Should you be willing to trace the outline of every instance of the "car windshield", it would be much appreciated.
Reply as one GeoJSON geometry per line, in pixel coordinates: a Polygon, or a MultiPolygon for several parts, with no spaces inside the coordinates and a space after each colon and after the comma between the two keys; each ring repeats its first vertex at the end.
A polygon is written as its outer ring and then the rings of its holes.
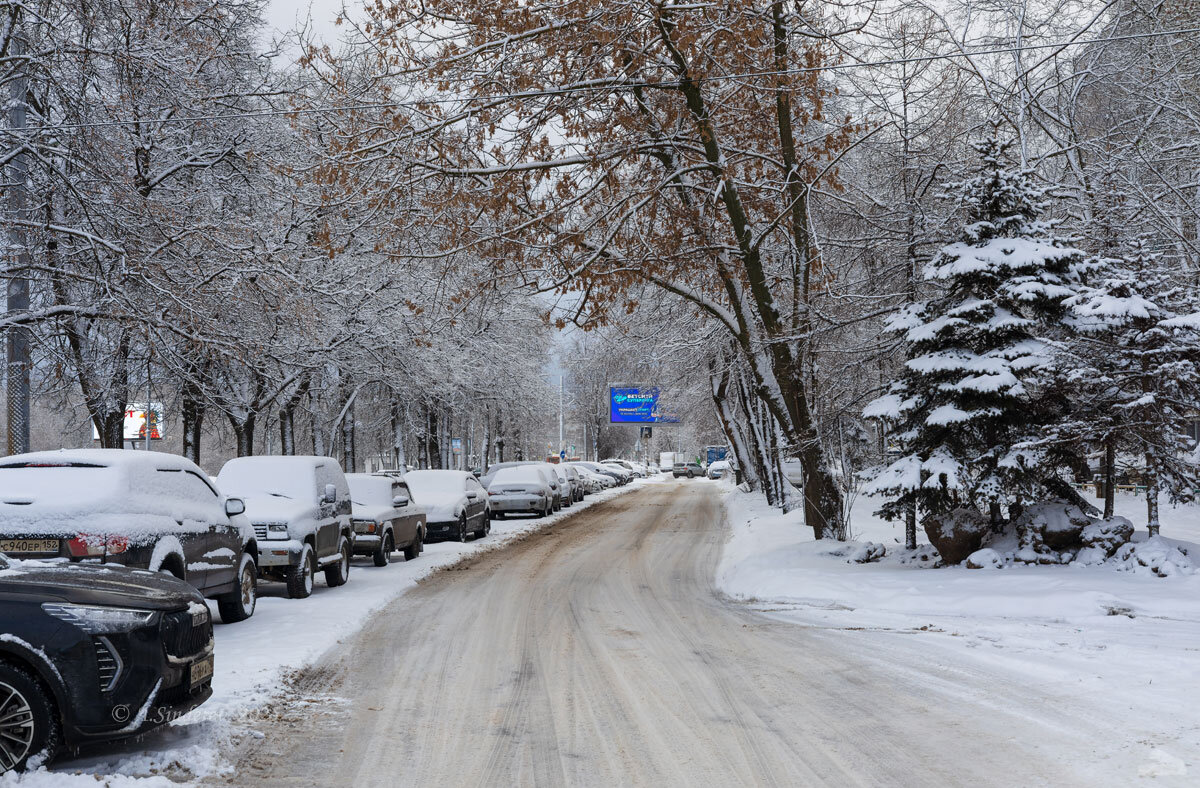
{"type": "Polygon", "coordinates": [[[503,468],[496,473],[491,483],[492,485],[517,484],[534,484],[539,485],[543,483],[542,477],[536,469],[531,466],[503,468]]]}
{"type": "Polygon", "coordinates": [[[420,470],[409,472],[404,478],[413,494],[418,501],[423,497],[436,496],[440,497],[464,495],[465,490],[464,480],[460,472],[443,470],[420,470]]]}
{"type": "Polygon", "coordinates": [[[289,462],[276,463],[257,458],[247,462],[232,460],[223,467],[217,478],[218,485],[222,492],[237,497],[267,494],[276,497],[305,501],[310,501],[317,495],[314,472],[310,466],[289,462]]]}
{"type": "Polygon", "coordinates": [[[360,477],[348,474],[347,481],[349,485],[352,503],[356,505],[379,506],[392,506],[392,480],[382,477],[360,477]]]}
{"type": "Polygon", "coordinates": [[[121,481],[119,472],[115,467],[83,463],[22,463],[0,466],[0,501],[25,504],[49,503],[58,508],[86,504],[90,501],[104,499],[119,491],[121,481]]]}

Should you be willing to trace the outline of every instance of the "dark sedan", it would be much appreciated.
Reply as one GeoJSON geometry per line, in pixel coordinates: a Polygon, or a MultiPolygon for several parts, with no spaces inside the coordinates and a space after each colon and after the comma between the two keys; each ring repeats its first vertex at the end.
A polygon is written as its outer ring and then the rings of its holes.
{"type": "Polygon", "coordinates": [[[10,560],[0,553],[0,773],[24,768],[30,758],[51,758],[61,749],[74,749],[88,743],[130,737],[178,718],[212,696],[213,658],[212,625],[208,609],[199,593],[183,582],[163,574],[121,567],[10,560]]]}

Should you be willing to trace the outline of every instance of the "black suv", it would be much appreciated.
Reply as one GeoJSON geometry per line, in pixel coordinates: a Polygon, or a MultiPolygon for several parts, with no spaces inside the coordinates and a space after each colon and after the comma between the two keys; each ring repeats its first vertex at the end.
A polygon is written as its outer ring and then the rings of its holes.
{"type": "Polygon", "coordinates": [[[74,749],[91,742],[129,737],[178,718],[212,696],[213,656],[212,625],[208,609],[199,593],[183,582],[166,575],[121,567],[61,563],[15,562],[0,554],[0,773],[24,767],[36,755],[50,759],[61,748],[74,749]]]}

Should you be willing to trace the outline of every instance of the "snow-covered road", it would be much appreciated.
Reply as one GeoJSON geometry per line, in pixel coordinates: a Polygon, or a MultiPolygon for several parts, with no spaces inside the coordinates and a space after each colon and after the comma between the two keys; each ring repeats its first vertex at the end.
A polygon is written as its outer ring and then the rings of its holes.
{"type": "Polygon", "coordinates": [[[801,626],[762,616],[716,592],[714,576],[726,537],[718,485],[699,480],[649,485],[498,552],[483,555],[459,572],[441,572],[374,616],[364,629],[303,674],[293,706],[258,722],[255,734],[241,738],[238,770],[222,779],[237,785],[590,785],[1084,785],[1127,784],[1106,762],[1107,738],[1117,722],[1080,718],[1067,688],[1048,702],[991,678],[986,669],[923,659],[915,638],[888,658],[898,636],[801,626]]]}

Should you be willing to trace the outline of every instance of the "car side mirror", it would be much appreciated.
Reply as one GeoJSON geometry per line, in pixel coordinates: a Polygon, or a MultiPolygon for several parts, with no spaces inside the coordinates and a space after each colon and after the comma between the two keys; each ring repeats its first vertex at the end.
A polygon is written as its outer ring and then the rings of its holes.
{"type": "Polygon", "coordinates": [[[321,502],[331,504],[336,502],[337,498],[337,490],[335,484],[326,484],[324,490],[324,494],[321,502]]]}
{"type": "Polygon", "coordinates": [[[408,505],[410,500],[407,496],[401,495],[395,495],[392,501],[394,507],[403,507],[408,505]]]}
{"type": "Polygon", "coordinates": [[[243,514],[245,511],[245,505],[243,500],[239,498],[227,498],[225,502],[225,514],[230,517],[243,514]]]}
{"type": "Polygon", "coordinates": [[[478,493],[475,491],[468,491],[465,496],[470,500],[474,500],[478,499],[478,493]]]}

